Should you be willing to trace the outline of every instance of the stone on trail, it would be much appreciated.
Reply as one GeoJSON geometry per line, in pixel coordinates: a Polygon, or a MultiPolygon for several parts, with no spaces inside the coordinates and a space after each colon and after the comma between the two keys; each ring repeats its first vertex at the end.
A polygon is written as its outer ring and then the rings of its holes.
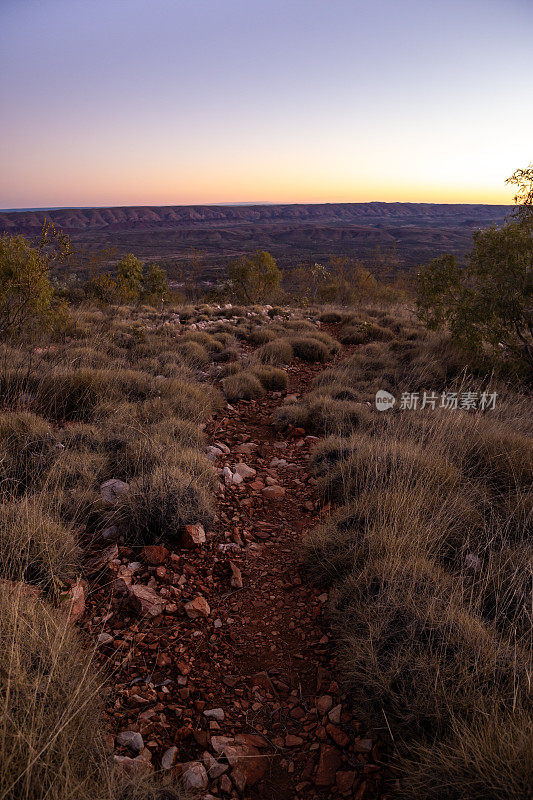
{"type": "Polygon", "coordinates": [[[255,469],[250,467],[243,462],[239,462],[241,463],[236,464],[234,471],[244,479],[251,478],[255,477],[257,473],[255,469]]]}
{"type": "Polygon", "coordinates": [[[237,588],[239,589],[243,587],[242,575],[241,571],[237,565],[230,561],[229,564],[231,571],[231,575],[230,584],[233,588],[237,588]]]}
{"type": "Polygon", "coordinates": [[[219,722],[223,721],[225,716],[223,708],[214,708],[212,709],[207,709],[203,711],[204,716],[209,719],[213,719],[219,722]]]}
{"type": "Polygon", "coordinates": [[[209,781],[207,773],[204,766],[199,762],[190,762],[185,764],[182,773],[182,779],[183,787],[187,790],[203,790],[207,788],[209,781]]]}
{"type": "Polygon", "coordinates": [[[340,768],[342,763],[341,756],[337,748],[331,745],[321,745],[320,752],[319,762],[314,780],[316,785],[323,787],[332,786],[336,781],[336,775],[340,768]]]}
{"type": "Polygon", "coordinates": [[[152,589],[146,586],[139,584],[129,587],[129,596],[131,604],[137,611],[143,615],[153,617],[159,616],[164,609],[167,601],[159,595],[152,589]]]}
{"type": "Polygon", "coordinates": [[[184,608],[186,613],[189,618],[194,619],[202,617],[207,618],[210,613],[210,608],[206,598],[199,596],[185,604],[184,608]]]}
{"type": "Polygon", "coordinates": [[[214,758],[208,751],[205,751],[202,756],[204,764],[210,779],[215,780],[225,773],[229,768],[227,764],[221,763],[214,758]]]}
{"type": "Polygon", "coordinates": [[[203,545],[206,541],[206,536],[204,528],[200,523],[198,523],[185,525],[181,539],[181,543],[184,548],[191,549],[203,545]]]}
{"type": "Polygon", "coordinates": [[[165,770],[169,769],[173,766],[177,753],[177,746],[172,746],[166,750],[161,759],[161,768],[165,770]]]}
{"type": "Polygon", "coordinates": [[[333,703],[333,699],[331,695],[324,695],[316,699],[316,704],[317,710],[320,715],[323,715],[329,712],[332,707],[333,703]]]}
{"type": "Polygon", "coordinates": [[[123,731],[117,734],[116,741],[117,745],[125,747],[135,754],[141,753],[144,748],[144,743],[142,735],[139,732],[129,730],[123,731]]]}
{"type": "Polygon", "coordinates": [[[163,545],[146,545],[141,552],[141,557],[148,563],[153,566],[158,566],[164,563],[169,555],[169,551],[163,545]]]}
{"type": "Polygon", "coordinates": [[[280,500],[284,497],[285,493],[285,489],[278,485],[265,486],[261,491],[266,500],[275,501],[280,500]]]}

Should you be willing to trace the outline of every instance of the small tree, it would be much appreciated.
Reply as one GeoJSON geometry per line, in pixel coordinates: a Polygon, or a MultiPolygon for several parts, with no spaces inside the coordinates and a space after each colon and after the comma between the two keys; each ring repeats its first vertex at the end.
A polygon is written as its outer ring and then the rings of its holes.
{"type": "Polygon", "coordinates": [[[417,302],[419,316],[432,329],[447,327],[455,339],[470,349],[478,349],[487,343],[497,351],[502,348],[508,353],[524,360],[533,366],[533,324],[532,305],[533,283],[533,230],[517,221],[512,221],[499,228],[493,227],[474,233],[474,246],[465,269],[461,270],[454,256],[448,255],[435,259],[418,273],[417,282],[418,293],[417,302]]]}
{"type": "Polygon", "coordinates": [[[525,168],[516,170],[505,182],[516,187],[516,193],[514,199],[517,206],[516,214],[519,221],[524,224],[533,226],[533,163],[525,168]]]}
{"type": "Polygon", "coordinates": [[[251,256],[242,256],[231,262],[228,266],[228,272],[231,288],[240,300],[247,303],[256,303],[265,302],[273,298],[280,287],[282,275],[274,257],[266,251],[257,251],[251,256]]]}
{"type": "Polygon", "coordinates": [[[0,236],[0,336],[4,336],[33,323],[52,324],[54,319],[53,299],[54,292],[50,277],[50,270],[66,259],[70,251],[70,241],[66,236],[59,232],[49,223],[45,223],[38,245],[34,247],[22,236],[0,236]]]}
{"type": "Polygon", "coordinates": [[[142,297],[143,301],[155,304],[162,304],[169,294],[169,289],[165,270],[156,264],[151,264],[143,278],[142,289],[142,297]]]}
{"type": "Polygon", "coordinates": [[[117,279],[118,289],[121,299],[126,302],[136,302],[139,300],[142,288],[143,274],[143,264],[134,254],[128,253],[118,262],[117,269],[117,279]]]}

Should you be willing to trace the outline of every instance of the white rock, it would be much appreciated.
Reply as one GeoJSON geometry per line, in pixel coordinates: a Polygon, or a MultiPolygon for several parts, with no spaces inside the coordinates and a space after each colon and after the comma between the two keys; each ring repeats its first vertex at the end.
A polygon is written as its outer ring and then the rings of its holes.
{"type": "Polygon", "coordinates": [[[137,754],[141,752],[144,748],[144,743],[142,735],[138,732],[134,731],[122,731],[116,735],[116,743],[121,746],[127,748],[131,751],[137,754]]]}
{"type": "Polygon", "coordinates": [[[219,722],[223,721],[225,716],[223,708],[215,708],[213,709],[206,709],[203,713],[206,718],[210,719],[214,719],[219,722]]]}
{"type": "Polygon", "coordinates": [[[114,478],[107,481],[101,484],[100,489],[101,496],[104,501],[105,502],[111,505],[116,505],[120,496],[126,494],[129,490],[129,484],[118,479],[114,478]]]}
{"type": "Polygon", "coordinates": [[[203,790],[207,788],[209,781],[207,773],[204,766],[199,762],[189,762],[186,766],[182,774],[182,780],[184,788],[190,790],[203,790]]]}
{"type": "Polygon", "coordinates": [[[177,746],[172,746],[166,750],[162,757],[161,762],[161,769],[167,770],[172,767],[176,757],[177,751],[177,746]]]}

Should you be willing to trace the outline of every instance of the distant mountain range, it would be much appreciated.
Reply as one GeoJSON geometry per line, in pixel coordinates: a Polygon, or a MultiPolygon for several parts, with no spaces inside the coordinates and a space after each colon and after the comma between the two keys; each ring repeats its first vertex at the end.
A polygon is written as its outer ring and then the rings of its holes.
{"type": "Polygon", "coordinates": [[[172,273],[172,265],[179,261],[185,262],[193,251],[200,251],[205,257],[209,273],[214,276],[230,257],[260,248],[271,251],[284,266],[326,258],[331,254],[344,254],[366,259],[379,248],[386,251],[396,250],[400,268],[406,268],[444,252],[453,252],[462,257],[471,245],[472,232],[479,227],[502,223],[512,210],[511,206],[497,205],[395,203],[373,202],[365,203],[162,206],[39,209],[0,212],[0,232],[19,233],[32,237],[36,236],[47,218],[70,235],[73,243],[90,249],[111,245],[116,246],[118,254],[131,251],[143,259],[161,261],[172,273]]]}

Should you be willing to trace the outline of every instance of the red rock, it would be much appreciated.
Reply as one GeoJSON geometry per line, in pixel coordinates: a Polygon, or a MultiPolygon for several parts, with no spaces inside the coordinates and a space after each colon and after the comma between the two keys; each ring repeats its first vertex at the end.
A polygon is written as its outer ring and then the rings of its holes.
{"type": "Polygon", "coordinates": [[[280,500],[284,497],[285,493],[285,489],[278,485],[265,486],[261,491],[264,498],[271,501],[276,501],[280,500]]]}
{"type": "Polygon", "coordinates": [[[324,715],[331,709],[333,702],[331,695],[324,695],[316,699],[316,704],[317,710],[320,715],[324,715]]]}
{"type": "Polygon", "coordinates": [[[165,599],[161,597],[153,590],[146,586],[137,584],[130,587],[129,592],[130,601],[133,607],[140,613],[147,616],[155,617],[161,614],[164,608],[166,603],[165,599]]]}
{"type": "Polygon", "coordinates": [[[164,563],[169,555],[169,551],[162,545],[146,545],[141,552],[141,557],[148,563],[154,566],[160,565],[164,563]]]}
{"type": "Polygon", "coordinates": [[[325,787],[333,785],[336,779],[336,775],[342,763],[341,756],[337,748],[331,745],[321,745],[319,762],[314,780],[317,786],[325,787]]]}
{"type": "Polygon", "coordinates": [[[205,618],[209,616],[210,612],[210,608],[206,599],[202,596],[198,596],[184,605],[184,609],[188,617],[192,619],[203,617],[205,618]]]}
{"type": "Polygon", "coordinates": [[[303,744],[304,740],[300,737],[292,734],[288,734],[285,738],[285,747],[297,747],[303,744]]]}
{"type": "Polygon", "coordinates": [[[193,549],[206,543],[206,536],[204,528],[200,523],[186,525],[181,536],[181,543],[184,548],[193,549]]]}
{"type": "Polygon", "coordinates": [[[354,742],[354,751],[361,753],[367,753],[372,751],[373,745],[373,740],[369,738],[365,738],[363,739],[358,737],[354,742]]]}
{"type": "Polygon", "coordinates": [[[338,771],[336,777],[336,784],[338,789],[341,794],[349,794],[351,790],[355,780],[356,775],[355,771],[338,771]]]}
{"type": "Polygon", "coordinates": [[[81,579],[77,579],[70,589],[67,596],[65,603],[68,609],[68,617],[71,622],[76,622],[83,616],[85,609],[87,582],[81,579]]]}
{"type": "Polygon", "coordinates": [[[231,775],[236,785],[242,792],[245,786],[251,786],[258,782],[264,775],[267,767],[267,758],[261,754],[258,749],[250,745],[239,745],[238,744],[225,746],[224,752],[229,764],[233,767],[231,775]]]}
{"type": "Polygon", "coordinates": [[[350,739],[346,732],[340,728],[332,724],[326,724],[326,731],[339,747],[343,748],[347,746],[350,740],[350,739]]]}
{"type": "Polygon", "coordinates": [[[231,574],[230,585],[234,588],[239,588],[239,589],[243,587],[242,575],[241,571],[237,565],[230,560],[229,565],[231,570],[231,574]]]}

